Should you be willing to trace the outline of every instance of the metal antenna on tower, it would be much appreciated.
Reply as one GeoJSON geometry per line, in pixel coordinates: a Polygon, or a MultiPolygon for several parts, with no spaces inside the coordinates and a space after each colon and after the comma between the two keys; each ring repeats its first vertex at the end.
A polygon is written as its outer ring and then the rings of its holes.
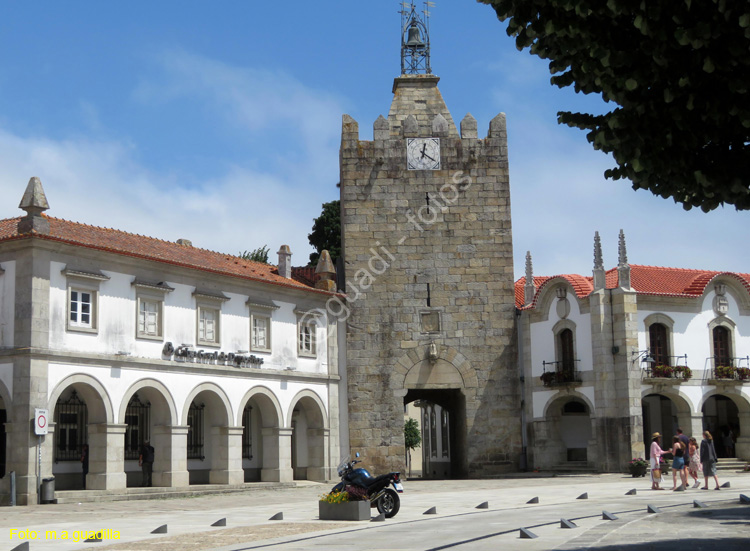
{"type": "Polygon", "coordinates": [[[434,2],[424,1],[425,8],[420,14],[417,10],[414,2],[401,2],[401,74],[431,74],[430,55],[429,20],[430,13],[429,8],[434,7],[434,2]]]}

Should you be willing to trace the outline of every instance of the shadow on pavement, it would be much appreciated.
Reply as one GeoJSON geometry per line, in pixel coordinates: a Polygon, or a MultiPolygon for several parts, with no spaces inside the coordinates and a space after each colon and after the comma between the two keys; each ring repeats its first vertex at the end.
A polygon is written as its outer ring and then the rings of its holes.
{"type": "Polygon", "coordinates": [[[664,549],[665,545],[688,549],[692,551],[746,551],[748,548],[748,539],[743,537],[721,538],[712,538],[708,534],[706,539],[686,538],[678,538],[679,527],[675,527],[675,539],[655,542],[646,542],[631,544],[620,543],[601,547],[591,547],[587,546],[579,548],[569,548],[565,551],[652,551],[664,549]]]}

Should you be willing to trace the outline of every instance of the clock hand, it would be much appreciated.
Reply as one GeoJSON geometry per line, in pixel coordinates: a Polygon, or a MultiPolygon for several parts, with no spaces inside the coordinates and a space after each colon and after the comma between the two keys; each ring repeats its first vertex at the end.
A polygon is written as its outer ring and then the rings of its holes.
{"type": "Polygon", "coordinates": [[[424,143],[422,148],[421,153],[422,158],[424,158],[426,154],[425,152],[427,143],[424,143]]]}
{"type": "Polygon", "coordinates": [[[432,157],[428,155],[424,152],[423,153],[423,157],[426,157],[434,162],[435,162],[435,159],[432,157]]]}

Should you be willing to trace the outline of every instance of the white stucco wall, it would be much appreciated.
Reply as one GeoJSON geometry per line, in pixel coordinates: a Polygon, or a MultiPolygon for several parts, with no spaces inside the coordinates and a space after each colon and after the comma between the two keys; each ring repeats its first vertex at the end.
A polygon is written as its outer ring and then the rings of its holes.
{"type": "MultiPolygon", "coordinates": [[[[541,376],[544,370],[543,362],[555,361],[555,336],[552,330],[561,319],[556,312],[557,297],[550,301],[546,320],[530,324],[531,340],[532,345],[530,357],[531,365],[531,374],[534,378],[541,376]]],[[[593,362],[590,315],[581,313],[578,301],[569,289],[567,296],[570,306],[570,312],[566,319],[575,324],[574,342],[576,358],[581,361],[576,362],[576,370],[581,371],[593,371],[593,362]]]]}
{"type": "MultiPolygon", "coordinates": [[[[69,352],[82,351],[101,354],[125,352],[134,357],[161,359],[164,343],[171,342],[175,348],[186,343],[196,349],[234,353],[250,350],[250,310],[247,304],[249,295],[224,292],[229,300],[219,303],[221,311],[219,325],[220,347],[197,345],[197,310],[194,286],[165,281],[174,291],[164,293],[163,322],[163,340],[136,339],[137,307],[137,290],[132,284],[134,275],[102,270],[109,280],[100,282],[98,300],[98,329],[96,333],[66,330],[68,278],[62,272],[66,265],[59,262],[50,262],[50,348],[69,352]]],[[[273,303],[279,308],[270,312],[271,322],[271,353],[251,352],[264,360],[262,367],[283,370],[289,368],[304,373],[328,373],[326,319],[325,313],[319,320],[316,331],[316,358],[299,357],[297,353],[297,314],[295,304],[274,299],[273,303]]],[[[272,297],[259,294],[252,298],[269,303],[272,297]]]]}
{"type": "MultiPolygon", "coordinates": [[[[649,336],[645,321],[648,316],[658,313],[664,314],[673,320],[671,356],[681,356],[687,353],[687,364],[693,371],[693,378],[703,378],[703,370],[712,368],[711,359],[713,352],[711,345],[711,330],[708,325],[718,318],[713,309],[713,302],[716,292],[711,286],[702,299],[699,313],[674,311],[666,309],[646,309],[647,300],[639,300],[638,323],[638,349],[643,350],[649,349],[649,336]]],[[[734,357],[746,357],[750,352],[750,318],[741,315],[737,301],[730,288],[726,294],[729,307],[727,315],[723,317],[736,324],[732,336],[733,345],[732,350],[734,357]]]]}

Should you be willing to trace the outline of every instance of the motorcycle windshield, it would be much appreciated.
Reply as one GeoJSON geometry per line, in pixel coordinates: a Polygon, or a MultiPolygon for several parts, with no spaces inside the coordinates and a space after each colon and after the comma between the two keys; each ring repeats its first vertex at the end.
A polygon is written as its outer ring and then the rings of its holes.
{"type": "Polygon", "coordinates": [[[347,470],[349,462],[350,462],[350,456],[345,456],[340,463],[337,468],[337,472],[339,476],[343,476],[344,472],[347,470]]]}

